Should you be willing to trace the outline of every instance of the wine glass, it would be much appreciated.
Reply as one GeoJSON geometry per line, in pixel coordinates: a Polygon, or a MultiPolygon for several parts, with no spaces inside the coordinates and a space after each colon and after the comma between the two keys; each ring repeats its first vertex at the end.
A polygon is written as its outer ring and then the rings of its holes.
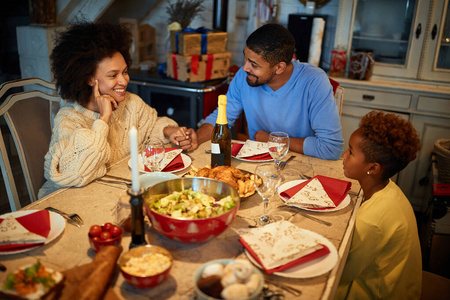
{"type": "Polygon", "coordinates": [[[289,151],[290,143],[289,135],[287,133],[283,132],[271,132],[268,139],[269,152],[278,168],[279,168],[281,160],[286,156],[289,151]]]}
{"type": "Polygon", "coordinates": [[[164,143],[158,138],[152,137],[147,140],[144,144],[141,154],[144,165],[148,167],[151,172],[158,172],[164,159],[165,153],[164,143]]]}
{"type": "Polygon", "coordinates": [[[264,163],[266,164],[261,164],[256,167],[254,175],[255,175],[255,188],[258,193],[263,199],[264,206],[263,213],[260,217],[256,217],[255,220],[258,226],[263,226],[276,221],[274,218],[269,215],[267,211],[269,199],[275,194],[280,184],[281,180],[281,176],[278,167],[271,163],[264,163]]]}

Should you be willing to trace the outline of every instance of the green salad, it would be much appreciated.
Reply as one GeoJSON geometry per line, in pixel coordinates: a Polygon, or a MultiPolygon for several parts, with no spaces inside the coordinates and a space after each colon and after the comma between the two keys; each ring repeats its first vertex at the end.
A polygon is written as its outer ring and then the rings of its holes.
{"type": "Polygon", "coordinates": [[[164,194],[148,196],[145,200],[146,204],[154,211],[160,214],[171,216],[171,217],[181,219],[199,219],[213,217],[220,215],[229,211],[237,205],[230,195],[220,198],[215,198],[198,191],[194,191],[191,189],[187,189],[180,192],[174,192],[171,194],[164,194]]]}

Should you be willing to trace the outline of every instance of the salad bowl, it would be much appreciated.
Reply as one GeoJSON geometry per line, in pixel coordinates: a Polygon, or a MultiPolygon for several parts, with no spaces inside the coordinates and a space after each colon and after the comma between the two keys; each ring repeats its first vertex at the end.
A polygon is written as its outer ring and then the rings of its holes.
{"type": "MultiPolygon", "coordinates": [[[[148,188],[144,196],[144,209],[154,229],[168,238],[180,242],[193,244],[207,242],[220,234],[230,226],[239,208],[240,202],[240,198],[236,189],[226,183],[208,178],[191,177],[189,178],[179,178],[159,183],[148,188]],[[211,196],[215,199],[215,203],[207,208],[207,214],[199,214],[202,209],[198,207],[190,210],[200,212],[194,215],[180,215],[172,211],[165,213],[158,208],[160,204],[155,202],[158,196],[161,200],[162,196],[173,195],[183,191],[184,194],[188,191],[195,196],[196,192],[200,192],[205,195],[211,196]]],[[[193,207],[194,203],[188,203],[189,207],[193,207]]],[[[195,202],[199,203],[204,201],[203,199],[195,202]]]]}

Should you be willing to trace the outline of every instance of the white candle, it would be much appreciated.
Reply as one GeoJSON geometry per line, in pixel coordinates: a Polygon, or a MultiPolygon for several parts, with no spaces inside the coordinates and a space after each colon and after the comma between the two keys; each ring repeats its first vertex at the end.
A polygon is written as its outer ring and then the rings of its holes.
{"type": "Polygon", "coordinates": [[[132,180],[132,190],[134,193],[138,193],[140,189],[139,178],[138,180],[139,175],[138,164],[138,155],[137,134],[137,130],[134,126],[130,129],[129,133],[130,141],[131,164],[132,180]]]}

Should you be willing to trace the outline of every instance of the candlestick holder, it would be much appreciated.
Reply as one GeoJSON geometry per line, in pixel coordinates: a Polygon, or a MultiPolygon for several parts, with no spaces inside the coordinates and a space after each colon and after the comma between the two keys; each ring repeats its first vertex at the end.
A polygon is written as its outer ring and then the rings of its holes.
{"type": "Polygon", "coordinates": [[[143,200],[144,190],[142,187],[138,192],[134,192],[131,188],[126,191],[130,197],[131,213],[131,229],[132,237],[131,242],[129,247],[130,249],[139,246],[147,244],[145,237],[145,229],[143,207],[143,200]]]}

